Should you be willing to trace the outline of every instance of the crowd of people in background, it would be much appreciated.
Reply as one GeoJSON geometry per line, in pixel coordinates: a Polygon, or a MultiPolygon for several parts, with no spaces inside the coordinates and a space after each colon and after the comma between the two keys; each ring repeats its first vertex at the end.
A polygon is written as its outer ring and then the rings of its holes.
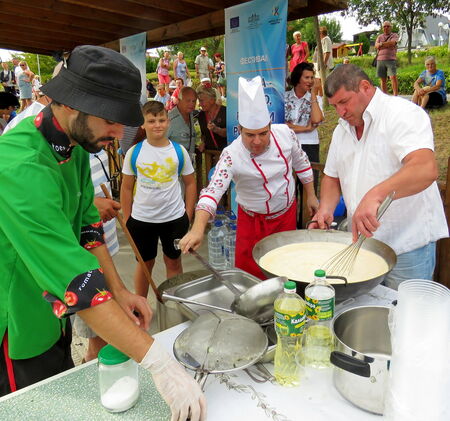
{"type": "Polygon", "coordinates": [[[6,61],[1,63],[0,82],[3,88],[0,97],[0,135],[5,128],[16,117],[18,109],[22,112],[32,105],[33,101],[38,101],[41,95],[40,88],[40,79],[39,75],[35,75],[28,66],[27,62],[14,57],[11,61],[11,65],[6,61]]]}
{"type": "MultiPolygon", "coordinates": [[[[157,93],[153,93],[154,88],[151,82],[147,79],[147,85],[148,97],[161,102],[165,105],[167,111],[169,111],[177,105],[178,95],[183,86],[192,87],[193,83],[192,77],[182,51],[178,51],[173,62],[169,51],[165,50],[162,56],[158,61],[156,72],[158,78],[157,93]]],[[[201,47],[194,61],[195,71],[195,75],[200,83],[205,86],[210,85],[218,92],[218,101],[226,99],[226,73],[225,64],[221,53],[217,52],[213,55],[214,61],[209,57],[206,47],[201,47]]]]}
{"type": "MultiPolygon", "coordinates": [[[[164,50],[158,62],[156,73],[159,82],[155,85],[147,78],[147,97],[163,103],[170,122],[170,134],[186,148],[192,160],[195,153],[214,150],[221,151],[226,145],[226,108],[223,104],[226,99],[226,69],[222,53],[216,52],[210,58],[206,47],[202,46],[193,62],[194,74],[190,71],[183,52],[179,50],[174,57],[168,50],[164,50]],[[194,129],[198,123],[199,131],[194,129]],[[193,83],[193,76],[197,77],[193,83]]],[[[323,96],[320,66],[323,62],[325,77],[334,69],[351,61],[347,58],[335,66],[333,56],[332,41],[325,26],[321,26],[319,30],[323,57],[319,61],[317,45],[312,51],[299,30],[293,33],[293,43],[287,46],[286,54],[287,62],[287,88],[285,96],[285,113],[286,123],[295,133],[312,162],[319,162],[319,138],[317,127],[323,120],[322,101],[323,96]]],[[[13,122],[19,109],[23,117],[31,115],[49,100],[40,91],[40,76],[34,74],[25,61],[13,57],[11,64],[3,61],[0,80],[4,90],[1,96],[1,108],[0,131],[13,122]],[[29,113],[23,112],[34,103],[29,113]]],[[[427,57],[424,70],[415,81],[412,101],[423,108],[439,107],[447,103],[444,73],[438,70],[435,57],[427,57]]],[[[398,35],[392,31],[392,24],[387,21],[382,24],[383,33],[378,36],[375,42],[376,58],[376,73],[380,80],[381,90],[387,93],[387,79],[390,79],[394,96],[398,94],[397,67],[396,59],[398,35]]],[[[129,141],[124,141],[128,148],[139,139],[143,137],[143,129],[130,127],[125,132],[134,131],[129,141]]],[[[214,164],[214,156],[210,164],[214,164]]]]}
{"type": "MultiPolygon", "coordinates": [[[[226,70],[223,55],[219,52],[214,53],[211,59],[206,47],[202,46],[193,62],[195,73],[191,74],[183,52],[179,50],[174,57],[168,50],[164,50],[157,64],[156,72],[158,81],[155,85],[147,79],[147,96],[163,103],[168,113],[178,105],[180,91],[183,87],[202,86],[213,89],[216,93],[217,104],[221,105],[226,99],[226,70]],[[194,84],[193,75],[197,78],[194,84]]],[[[40,76],[33,73],[26,62],[14,56],[10,63],[6,62],[1,63],[0,81],[4,91],[19,98],[19,106],[13,98],[4,96],[3,102],[5,106],[0,121],[0,130],[15,117],[18,110],[23,111],[41,97],[40,88],[41,84],[40,76]]],[[[326,78],[334,68],[351,62],[348,56],[335,66],[333,55],[333,44],[326,27],[322,25],[319,29],[323,58],[319,61],[317,45],[312,51],[300,31],[294,31],[292,44],[286,46],[287,71],[287,90],[295,87],[291,80],[291,76],[296,66],[302,63],[312,63],[314,75],[314,85],[312,90],[319,102],[323,96],[320,63],[324,63],[324,73],[326,78]]],[[[393,30],[392,25],[388,20],[382,24],[382,33],[376,37],[375,50],[376,75],[380,80],[380,89],[387,94],[388,88],[388,79],[390,79],[393,95],[398,95],[397,60],[397,45],[399,37],[393,30]]],[[[423,108],[437,108],[447,103],[446,80],[442,71],[438,69],[435,57],[427,57],[424,70],[413,84],[412,101],[423,108]]]]}

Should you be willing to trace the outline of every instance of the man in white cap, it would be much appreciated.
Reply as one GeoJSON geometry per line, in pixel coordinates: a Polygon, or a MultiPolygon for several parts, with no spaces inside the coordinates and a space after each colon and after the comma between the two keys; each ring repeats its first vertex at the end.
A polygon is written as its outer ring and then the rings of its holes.
{"type": "Polygon", "coordinates": [[[313,185],[313,175],[310,163],[295,134],[286,124],[272,124],[266,104],[261,77],[258,76],[249,81],[243,78],[239,78],[238,113],[240,136],[230,145],[223,150],[209,185],[201,191],[192,228],[180,242],[180,249],[186,254],[190,248],[197,249],[201,244],[208,221],[214,217],[219,200],[233,179],[236,186],[236,200],[238,204],[238,220],[235,262],[235,266],[264,280],[264,276],[252,258],[252,249],[259,240],[273,233],[296,229],[296,221],[295,180],[292,174],[293,169],[306,189],[308,207],[311,214],[317,210],[318,204],[313,185]]]}
{"type": "Polygon", "coordinates": [[[212,64],[207,54],[207,52],[206,48],[202,46],[200,49],[200,54],[196,57],[195,62],[195,67],[197,75],[200,80],[204,78],[209,78],[210,74],[210,70],[212,70],[215,68],[210,64],[212,64]]]}

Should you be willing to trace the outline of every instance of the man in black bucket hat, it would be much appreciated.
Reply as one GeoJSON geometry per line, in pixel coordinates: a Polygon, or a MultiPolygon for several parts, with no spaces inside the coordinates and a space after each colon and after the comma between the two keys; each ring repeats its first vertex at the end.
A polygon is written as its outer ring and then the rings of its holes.
{"type": "Polygon", "coordinates": [[[124,125],[137,126],[143,124],[143,119],[139,100],[141,95],[141,78],[139,70],[125,57],[110,49],[85,45],[75,48],[59,72],[57,76],[41,87],[42,91],[55,101],[87,114],[124,125]]]}
{"type": "Polygon", "coordinates": [[[198,385],[146,331],[151,315],[146,300],[128,292],[122,283],[104,243],[102,224],[98,212],[93,204],[94,192],[90,176],[88,152],[98,152],[104,144],[121,135],[124,125],[139,126],[143,120],[140,108],[141,76],[130,61],[115,51],[100,47],[82,46],[74,49],[57,76],[40,89],[54,101],[35,117],[26,118],[1,138],[0,147],[0,254],[0,339],[2,346],[0,353],[0,395],[4,395],[72,367],[70,352],[70,325],[67,316],[77,313],[100,337],[137,361],[152,374],[156,387],[171,408],[173,420],[203,420],[205,416],[205,399],[198,385]],[[137,318],[134,309],[141,315],[137,318]]]}

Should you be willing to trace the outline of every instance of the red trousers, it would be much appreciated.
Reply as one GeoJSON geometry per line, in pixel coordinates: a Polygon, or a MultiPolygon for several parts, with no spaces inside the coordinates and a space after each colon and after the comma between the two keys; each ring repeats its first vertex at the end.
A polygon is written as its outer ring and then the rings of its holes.
{"type": "Polygon", "coordinates": [[[292,230],[296,230],[296,202],[295,200],[288,210],[280,216],[268,220],[266,215],[259,214],[249,215],[238,206],[238,219],[236,238],[235,266],[261,279],[267,279],[255,262],[252,255],[253,248],[258,241],[273,233],[292,230]]]}

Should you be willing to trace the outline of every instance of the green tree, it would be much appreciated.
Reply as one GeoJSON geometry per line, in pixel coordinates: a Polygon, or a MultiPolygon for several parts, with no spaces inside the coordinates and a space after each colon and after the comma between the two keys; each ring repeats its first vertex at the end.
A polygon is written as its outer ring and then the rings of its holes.
{"type": "Polygon", "coordinates": [[[224,52],[224,35],[219,35],[221,36],[216,36],[175,44],[167,47],[171,54],[175,56],[178,51],[184,52],[184,57],[190,69],[194,68],[194,62],[197,55],[200,54],[199,49],[203,46],[207,49],[208,55],[214,62],[213,55],[216,53],[221,53],[223,58],[224,52]]]}
{"type": "MultiPolygon", "coordinates": [[[[287,42],[290,46],[294,43],[293,34],[296,30],[302,32],[302,40],[307,42],[311,51],[314,49],[317,44],[315,37],[315,35],[312,16],[304,19],[299,19],[288,23],[287,38],[287,42]]],[[[342,41],[342,33],[340,24],[337,20],[324,17],[320,17],[318,25],[327,27],[328,35],[334,44],[335,43],[342,41]]]]}
{"type": "Polygon", "coordinates": [[[363,54],[367,54],[369,52],[370,46],[370,41],[366,34],[359,34],[356,42],[362,43],[363,44],[362,49],[363,50],[363,54]]]}
{"type": "Polygon", "coordinates": [[[349,0],[347,12],[343,13],[355,16],[360,25],[365,26],[373,23],[377,24],[381,27],[382,22],[387,20],[396,22],[406,29],[407,39],[408,63],[411,64],[411,47],[413,30],[424,24],[425,18],[429,15],[433,15],[450,11],[450,2],[446,0],[386,0],[382,1],[378,0],[349,0]]]}
{"type": "MultiPolygon", "coordinates": [[[[39,55],[39,65],[42,82],[48,81],[51,77],[53,73],[54,68],[57,63],[53,57],[44,55],[39,55]]],[[[16,57],[27,62],[28,66],[33,73],[38,74],[37,55],[32,53],[21,53],[13,55],[16,57]]]]}
{"type": "Polygon", "coordinates": [[[156,58],[146,56],[146,73],[152,73],[156,71],[157,65],[159,60],[156,58]]]}

